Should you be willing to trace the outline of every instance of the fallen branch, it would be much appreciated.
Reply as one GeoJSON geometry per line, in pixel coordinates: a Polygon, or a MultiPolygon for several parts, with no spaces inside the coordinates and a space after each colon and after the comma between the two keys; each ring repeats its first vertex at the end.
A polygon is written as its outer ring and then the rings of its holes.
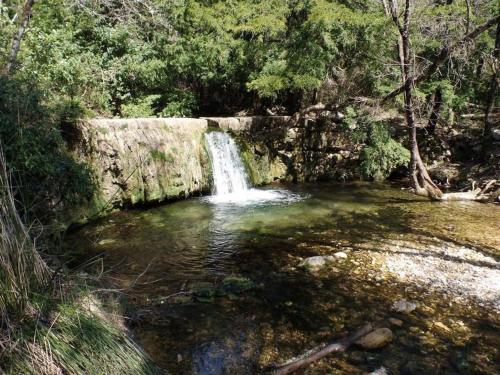
{"type": "Polygon", "coordinates": [[[305,353],[296,359],[289,361],[286,363],[276,367],[270,371],[270,374],[279,375],[284,375],[289,374],[314,362],[334,352],[344,352],[355,342],[362,337],[374,330],[372,324],[367,324],[350,336],[328,345],[327,346],[321,345],[305,353]]]}
{"type": "Polygon", "coordinates": [[[474,184],[472,190],[466,192],[462,192],[452,193],[443,194],[441,200],[446,201],[468,201],[487,202],[492,200],[494,194],[490,194],[487,192],[496,186],[497,182],[496,180],[491,180],[485,185],[483,189],[478,188],[474,190],[474,184]]]}
{"type": "MultiPolygon", "coordinates": [[[[486,116],[483,112],[483,114],[465,114],[461,115],[461,118],[475,120],[481,120],[485,119],[485,115],[486,116]]],[[[492,113],[494,114],[489,114],[489,117],[492,118],[498,118],[500,117],[500,113],[492,113]]]]}

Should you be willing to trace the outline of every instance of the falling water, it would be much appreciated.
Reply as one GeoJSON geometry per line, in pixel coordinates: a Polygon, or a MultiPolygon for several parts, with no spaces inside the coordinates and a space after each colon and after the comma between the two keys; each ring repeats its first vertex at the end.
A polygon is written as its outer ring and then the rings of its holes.
{"type": "MultiPolygon", "coordinates": [[[[291,193],[286,190],[280,189],[258,189],[250,188],[246,174],[245,168],[241,158],[236,144],[233,138],[226,133],[217,131],[206,133],[206,137],[211,161],[215,190],[215,195],[208,197],[209,201],[216,204],[221,203],[225,204],[229,203],[233,205],[264,204],[271,202],[275,204],[290,203],[302,199],[300,195],[291,193]]],[[[227,215],[224,207],[220,207],[222,217],[227,215]]]]}
{"type": "Polygon", "coordinates": [[[237,194],[249,190],[244,166],[235,143],[233,139],[226,133],[215,131],[206,134],[207,143],[208,143],[213,173],[216,196],[224,196],[230,194],[237,194]]]}

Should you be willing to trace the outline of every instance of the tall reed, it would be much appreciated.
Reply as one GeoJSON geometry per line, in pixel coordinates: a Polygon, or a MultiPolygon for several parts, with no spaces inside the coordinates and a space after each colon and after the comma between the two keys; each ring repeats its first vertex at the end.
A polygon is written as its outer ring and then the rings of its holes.
{"type": "Polygon", "coordinates": [[[10,177],[8,173],[5,157],[0,146],[0,326],[6,327],[13,318],[20,318],[31,310],[33,297],[42,288],[47,284],[50,274],[49,268],[39,254],[27,228],[23,222],[16,208],[10,177]]]}

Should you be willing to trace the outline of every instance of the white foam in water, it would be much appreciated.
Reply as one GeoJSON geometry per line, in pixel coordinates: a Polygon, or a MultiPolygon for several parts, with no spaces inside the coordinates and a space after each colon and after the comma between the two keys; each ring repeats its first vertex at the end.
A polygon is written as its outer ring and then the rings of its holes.
{"type": "Polygon", "coordinates": [[[298,195],[282,190],[268,190],[250,189],[248,183],[244,166],[239,154],[238,149],[234,141],[227,133],[214,131],[206,134],[213,174],[215,189],[215,195],[208,198],[210,202],[217,203],[229,203],[241,205],[273,201],[288,202],[300,199],[298,195]]]}
{"type": "Polygon", "coordinates": [[[216,195],[208,197],[209,201],[213,203],[229,203],[239,205],[273,202],[291,202],[299,200],[302,198],[297,194],[293,194],[285,190],[269,190],[249,189],[243,192],[233,193],[222,195],[216,195]]]}

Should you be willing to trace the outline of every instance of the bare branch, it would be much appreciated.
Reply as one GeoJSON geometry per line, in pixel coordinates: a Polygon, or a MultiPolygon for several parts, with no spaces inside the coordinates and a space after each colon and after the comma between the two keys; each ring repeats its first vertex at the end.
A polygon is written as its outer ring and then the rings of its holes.
{"type": "MultiPolygon", "coordinates": [[[[457,43],[442,48],[431,65],[424,70],[420,75],[408,77],[407,80],[410,80],[411,85],[415,86],[431,77],[437,70],[449,57],[452,52],[460,46],[473,40],[482,33],[500,22],[500,15],[495,16],[497,17],[492,18],[469,33],[457,43]]],[[[383,98],[383,102],[384,102],[397,96],[404,92],[406,83],[401,85],[383,98]]]]}
{"type": "Polygon", "coordinates": [[[13,38],[12,46],[8,60],[3,70],[3,74],[10,75],[12,68],[15,63],[20,48],[21,42],[30,20],[31,16],[32,8],[34,4],[35,0],[27,0],[24,5],[22,19],[17,31],[13,38]]]}

